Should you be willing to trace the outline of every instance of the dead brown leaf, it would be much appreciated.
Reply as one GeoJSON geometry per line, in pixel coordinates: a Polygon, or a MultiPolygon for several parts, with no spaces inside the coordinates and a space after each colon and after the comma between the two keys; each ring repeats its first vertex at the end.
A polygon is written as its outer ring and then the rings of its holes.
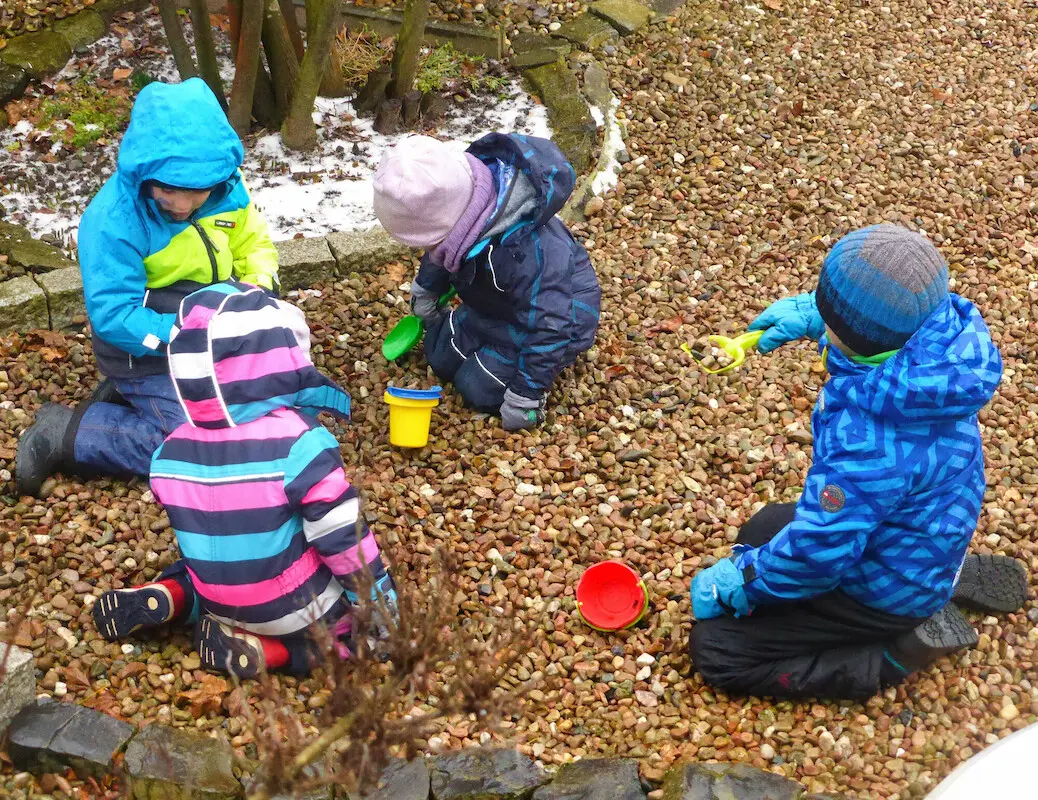
{"type": "Polygon", "coordinates": [[[630,374],[630,370],[627,366],[620,364],[622,365],[615,365],[608,367],[605,371],[606,379],[612,380],[622,375],[630,374]]]}
{"type": "Polygon", "coordinates": [[[782,0],[764,0],[764,4],[768,9],[779,11],[783,10],[783,5],[782,0]]]}
{"type": "Polygon", "coordinates": [[[113,80],[120,81],[128,79],[132,74],[132,70],[128,68],[116,68],[113,72],[113,80]]]}
{"type": "Polygon", "coordinates": [[[181,707],[188,705],[192,716],[197,719],[208,714],[217,712],[222,708],[224,696],[230,691],[230,686],[226,680],[217,676],[206,674],[197,688],[182,692],[176,697],[175,704],[181,707]]]}

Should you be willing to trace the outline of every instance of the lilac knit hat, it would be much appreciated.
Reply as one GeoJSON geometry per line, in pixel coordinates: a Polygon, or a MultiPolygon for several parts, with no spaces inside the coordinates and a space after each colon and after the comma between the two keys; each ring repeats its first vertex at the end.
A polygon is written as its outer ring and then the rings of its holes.
{"type": "Polygon", "coordinates": [[[431,247],[443,241],[461,218],[471,200],[474,184],[472,169],[465,152],[457,147],[426,136],[417,135],[406,138],[385,153],[375,173],[373,208],[380,222],[392,237],[410,247],[431,247]]]}

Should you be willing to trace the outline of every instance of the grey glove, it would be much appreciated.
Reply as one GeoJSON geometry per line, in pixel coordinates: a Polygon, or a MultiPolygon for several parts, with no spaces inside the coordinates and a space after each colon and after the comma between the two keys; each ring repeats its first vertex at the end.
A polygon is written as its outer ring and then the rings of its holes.
{"type": "Polygon", "coordinates": [[[503,426],[505,430],[514,431],[536,427],[545,420],[545,398],[532,399],[517,394],[506,389],[500,411],[503,426]]]}
{"type": "Polygon", "coordinates": [[[438,306],[439,295],[421,286],[416,282],[412,282],[410,302],[412,313],[419,317],[427,324],[437,319],[444,314],[444,310],[438,306]]]}

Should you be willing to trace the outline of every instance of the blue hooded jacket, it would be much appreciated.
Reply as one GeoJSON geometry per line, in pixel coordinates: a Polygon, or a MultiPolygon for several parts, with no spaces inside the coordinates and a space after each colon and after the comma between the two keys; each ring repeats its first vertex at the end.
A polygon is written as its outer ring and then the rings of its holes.
{"type": "Polygon", "coordinates": [[[79,228],[78,247],[87,310],[93,331],[95,353],[103,374],[118,378],[166,372],[165,352],[180,300],[202,286],[237,278],[270,290],[276,283],[277,255],[261,215],[253,207],[239,171],[244,150],[211,89],[198,77],[179,84],[152,83],[141,91],[133,107],[130,124],[120,146],[117,169],[87,207],[79,228]],[[188,221],[175,221],[164,214],[144,186],[149,180],[187,189],[210,189],[212,194],[188,221]]]}
{"type": "Polygon", "coordinates": [[[743,587],[752,606],[809,598],[837,588],[867,606],[903,616],[926,617],[947,604],[978,519],[985,489],[984,463],[977,413],[992,398],[1002,375],[1002,359],[978,310],[966,299],[951,293],[896,355],[876,367],[855,363],[834,347],[828,347],[827,363],[831,377],[820,392],[813,417],[814,459],[793,521],[762,548],[738,549],[734,559],[747,581],[743,587]]]}
{"type": "Polygon", "coordinates": [[[516,360],[518,367],[508,389],[521,396],[538,400],[548,391],[559,372],[593,344],[598,325],[601,289],[586,251],[556,216],[574,188],[575,173],[557,146],[549,140],[513,134],[494,134],[481,138],[467,150],[491,169],[497,190],[496,206],[478,243],[469,252],[459,271],[452,275],[426,255],[416,278],[418,285],[439,295],[453,284],[464,304],[466,324],[477,330],[485,345],[505,360],[516,360]]]}

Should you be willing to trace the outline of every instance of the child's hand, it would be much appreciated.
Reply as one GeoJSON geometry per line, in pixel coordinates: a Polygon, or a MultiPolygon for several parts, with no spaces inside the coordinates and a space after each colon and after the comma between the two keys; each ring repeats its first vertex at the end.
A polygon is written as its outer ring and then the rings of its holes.
{"type": "Polygon", "coordinates": [[[817,341],[825,333],[825,325],[816,307],[814,292],[781,299],[773,303],[747,326],[749,331],[765,330],[756,347],[762,353],[768,353],[786,343],[806,336],[817,341]]]}
{"type": "Polygon", "coordinates": [[[438,305],[439,295],[423,288],[418,283],[413,281],[411,287],[411,295],[410,302],[412,313],[419,317],[427,324],[438,319],[445,311],[438,305]]]}
{"type": "Polygon", "coordinates": [[[507,390],[504,394],[504,401],[500,408],[500,413],[503,427],[509,431],[514,431],[536,427],[545,420],[544,399],[530,399],[507,390]]]}
{"type": "Polygon", "coordinates": [[[694,617],[698,621],[714,618],[725,613],[738,617],[748,615],[751,611],[743,586],[743,576],[731,558],[725,558],[712,566],[697,573],[692,582],[691,595],[694,617]]]}

